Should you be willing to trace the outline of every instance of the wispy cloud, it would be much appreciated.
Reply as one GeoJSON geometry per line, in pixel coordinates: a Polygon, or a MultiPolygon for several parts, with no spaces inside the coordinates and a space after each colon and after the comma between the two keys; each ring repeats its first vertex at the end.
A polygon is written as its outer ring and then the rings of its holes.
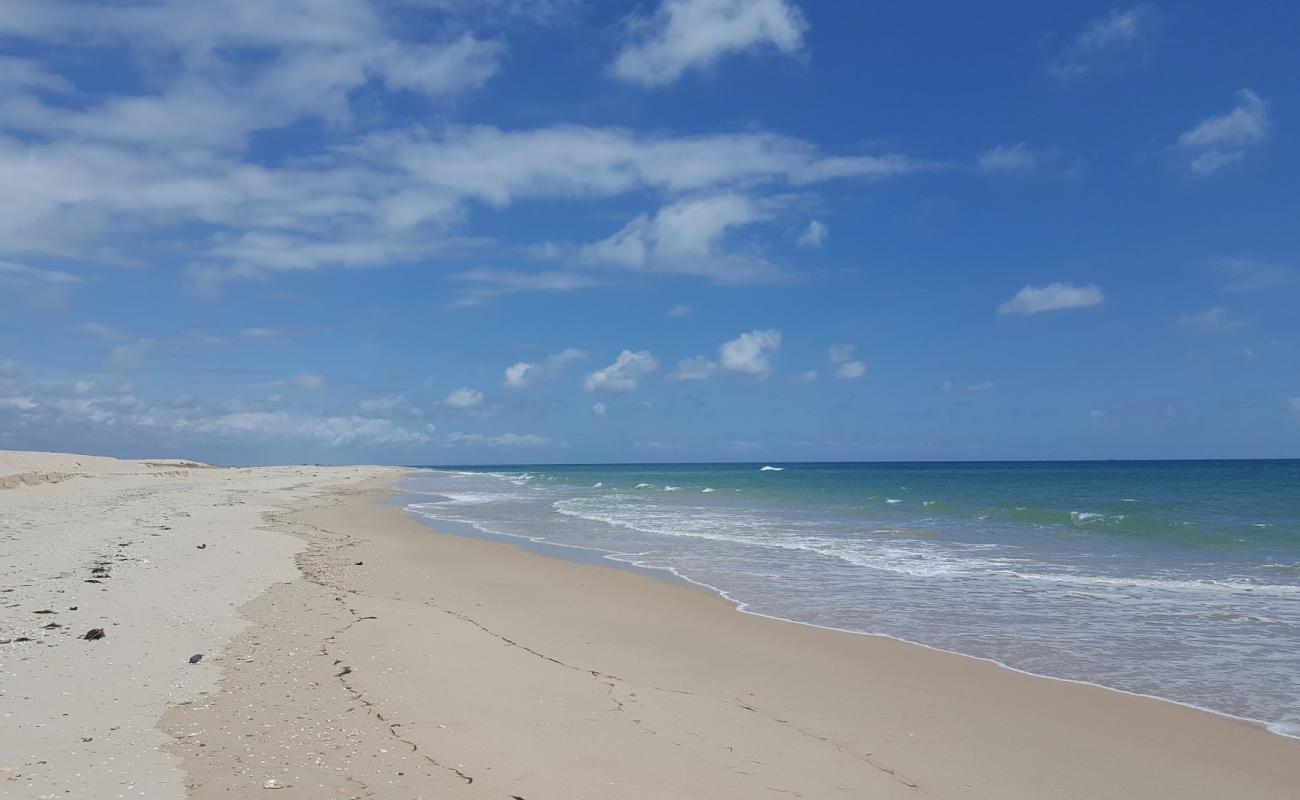
{"type": "Polygon", "coordinates": [[[977,167],[982,171],[988,173],[1009,173],[1034,171],[1038,164],[1038,156],[1030,150],[1027,144],[1022,142],[1014,145],[1006,146],[998,146],[980,153],[977,159],[977,167]]]}
{"type": "Polygon", "coordinates": [[[1041,287],[1030,285],[1023,288],[1013,297],[999,307],[998,313],[1004,315],[1033,315],[1049,311],[1095,306],[1104,302],[1105,296],[1101,288],[1095,285],[1078,286],[1071,283],[1056,282],[1041,287]]]}
{"type": "Polygon", "coordinates": [[[1244,159],[1249,149],[1258,145],[1267,139],[1271,126],[1266,101],[1249,88],[1237,92],[1238,104],[1230,111],[1205,119],[1178,137],[1178,145],[1189,157],[1189,168],[1195,177],[1206,177],[1244,159]]]}
{"type": "Polygon", "coordinates": [[[547,437],[536,434],[518,434],[509,432],[497,435],[488,435],[473,433],[454,432],[446,435],[446,444],[450,446],[484,446],[492,448],[511,449],[544,447],[551,444],[552,440],[547,437]]]}
{"type": "Polygon", "coordinates": [[[839,380],[853,380],[863,377],[866,372],[865,364],[856,358],[855,345],[844,343],[831,345],[828,349],[827,354],[828,359],[835,368],[834,377],[839,380]]]}
{"type": "Polygon", "coordinates": [[[1220,291],[1232,293],[1247,293],[1273,290],[1300,283],[1300,271],[1290,267],[1249,258],[1236,257],[1219,259],[1211,263],[1211,267],[1224,281],[1220,291]]]}
{"type": "Polygon", "coordinates": [[[688,71],[708,68],[727,55],[766,49],[786,54],[797,53],[803,46],[807,24],[798,7],[786,0],[663,0],[653,15],[632,17],[628,23],[629,43],[619,54],[613,66],[613,75],[648,88],[672,84],[688,71]]]}
{"type": "Polygon", "coordinates": [[[1241,320],[1233,319],[1223,308],[1215,306],[1197,314],[1184,315],[1178,320],[1181,327],[1202,332],[1221,333],[1230,332],[1240,328],[1245,324],[1241,320]]]}
{"type": "Polygon", "coordinates": [[[1047,67],[1047,75],[1062,81],[1077,80],[1095,72],[1100,68],[1113,64],[1124,52],[1133,50],[1145,42],[1160,19],[1153,5],[1146,3],[1124,9],[1117,9],[1102,17],[1092,20],[1058,55],[1047,67]]]}
{"type": "Polygon", "coordinates": [[[702,380],[712,377],[718,371],[718,363],[704,356],[698,356],[679,361],[674,370],[665,378],[671,382],[702,380]]]}
{"type": "Polygon", "coordinates": [[[451,305],[455,308],[472,308],[483,304],[494,298],[508,294],[531,292],[565,292],[598,286],[599,282],[591,276],[567,271],[527,272],[512,270],[475,269],[454,274],[451,279],[469,286],[457,295],[451,305]]]}

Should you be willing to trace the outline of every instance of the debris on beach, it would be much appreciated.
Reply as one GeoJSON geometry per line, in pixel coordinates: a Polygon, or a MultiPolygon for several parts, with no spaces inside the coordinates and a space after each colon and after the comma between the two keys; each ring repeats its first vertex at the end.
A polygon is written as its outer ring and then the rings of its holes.
{"type": "Polygon", "coordinates": [[[105,631],[101,628],[92,628],[82,637],[87,640],[97,640],[105,637],[105,631]]]}
{"type": "Polygon", "coordinates": [[[189,659],[189,664],[196,664],[200,662],[203,658],[203,654],[193,654],[189,659]]]}
{"type": "Polygon", "coordinates": [[[207,546],[205,542],[201,544],[196,546],[196,549],[206,549],[207,546]]]}

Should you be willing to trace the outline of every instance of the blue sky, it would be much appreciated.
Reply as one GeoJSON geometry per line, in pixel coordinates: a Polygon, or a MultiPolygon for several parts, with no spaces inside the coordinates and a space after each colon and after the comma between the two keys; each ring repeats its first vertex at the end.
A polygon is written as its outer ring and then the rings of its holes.
{"type": "Polygon", "coordinates": [[[1293,3],[847,3],[806,0],[496,0],[128,1],[8,0],[0,15],[0,447],[252,462],[496,463],[586,461],[1268,457],[1300,456],[1300,152],[1292,145],[1300,122],[1300,12],[1293,3]]]}

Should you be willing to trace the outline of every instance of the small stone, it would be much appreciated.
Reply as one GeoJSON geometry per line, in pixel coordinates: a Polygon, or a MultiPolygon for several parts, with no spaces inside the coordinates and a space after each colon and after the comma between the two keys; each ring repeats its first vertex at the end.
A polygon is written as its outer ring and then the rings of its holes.
{"type": "Polygon", "coordinates": [[[193,654],[189,659],[189,664],[196,664],[200,662],[203,658],[203,654],[193,654]]]}
{"type": "Polygon", "coordinates": [[[97,640],[105,637],[105,631],[101,628],[95,628],[90,630],[82,637],[87,640],[97,640]]]}

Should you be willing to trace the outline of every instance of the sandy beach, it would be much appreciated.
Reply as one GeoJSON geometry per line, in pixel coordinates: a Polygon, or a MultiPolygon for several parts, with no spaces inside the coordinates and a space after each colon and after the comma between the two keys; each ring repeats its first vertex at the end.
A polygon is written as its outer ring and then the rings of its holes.
{"type": "Polygon", "coordinates": [[[390,501],[400,470],[377,467],[224,469],[173,461],[138,462],[5,452],[0,455],[0,739],[0,796],[7,797],[546,798],[830,797],[1095,798],[1283,798],[1300,786],[1300,743],[1247,724],[1165,702],[1017,673],[997,665],[882,638],[829,631],[740,613],[712,593],[627,570],[548,558],[514,545],[433,532],[390,501]],[[81,638],[98,627],[103,639],[81,638]]]}

